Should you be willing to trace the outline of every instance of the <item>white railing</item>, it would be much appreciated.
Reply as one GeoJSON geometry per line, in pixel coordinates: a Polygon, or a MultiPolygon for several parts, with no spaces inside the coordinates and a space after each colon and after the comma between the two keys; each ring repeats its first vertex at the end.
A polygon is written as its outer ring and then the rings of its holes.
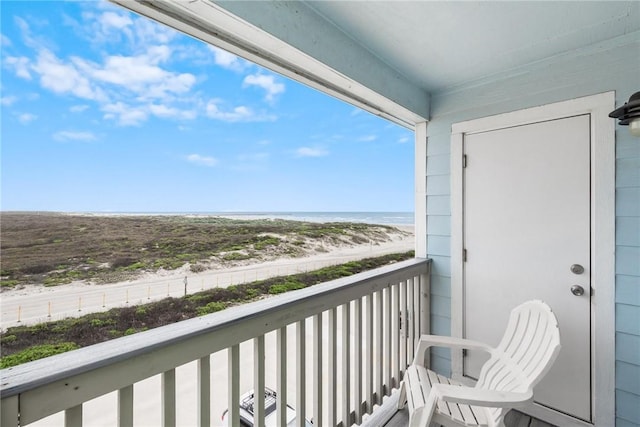
{"type": "MultiPolygon", "coordinates": [[[[217,425],[211,410],[214,393],[224,396],[223,405],[229,408],[228,421],[231,426],[239,426],[239,400],[242,392],[240,378],[249,376],[248,387],[261,391],[266,385],[275,389],[278,395],[276,415],[280,426],[285,426],[287,404],[295,406],[297,425],[302,427],[306,417],[321,426],[346,426],[358,423],[396,387],[413,354],[413,346],[418,337],[429,330],[429,260],[413,259],[289,293],[234,307],[205,316],[188,320],[0,371],[1,426],[23,426],[63,411],[64,426],[83,426],[83,417],[88,424],[93,424],[84,412],[89,401],[109,393],[113,393],[113,414],[119,426],[132,426],[143,415],[138,403],[148,392],[134,393],[134,386],[159,375],[159,385],[155,385],[159,398],[155,410],[162,426],[185,424],[179,414],[185,412],[179,399],[183,394],[182,373],[175,374],[184,365],[194,361],[194,418],[200,426],[217,425]],[[226,371],[221,385],[212,370],[226,371]],[[226,364],[222,369],[217,354],[226,353],[226,364]]],[[[264,416],[261,412],[263,393],[256,393],[255,426],[264,426],[264,416]]]]}

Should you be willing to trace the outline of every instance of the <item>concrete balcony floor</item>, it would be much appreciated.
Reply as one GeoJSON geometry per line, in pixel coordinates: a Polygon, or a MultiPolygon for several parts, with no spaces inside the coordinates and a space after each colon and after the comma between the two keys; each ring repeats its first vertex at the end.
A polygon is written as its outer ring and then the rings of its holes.
{"type": "MultiPolygon", "coordinates": [[[[554,427],[553,425],[524,414],[515,410],[511,410],[505,417],[505,423],[506,427],[554,427]]],[[[404,427],[408,426],[409,418],[408,410],[405,407],[404,409],[396,412],[395,415],[382,427],[404,427]]]]}

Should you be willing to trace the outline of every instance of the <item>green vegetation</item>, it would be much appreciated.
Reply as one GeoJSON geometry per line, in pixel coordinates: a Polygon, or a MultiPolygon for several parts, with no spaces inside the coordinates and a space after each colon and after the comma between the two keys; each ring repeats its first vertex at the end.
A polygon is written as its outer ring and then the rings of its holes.
{"type": "Polygon", "coordinates": [[[79,318],[73,318],[30,326],[13,327],[0,334],[0,361],[3,367],[12,366],[58,353],[128,335],[195,317],[217,312],[231,306],[325,282],[414,257],[414,252],[388,255],[356,261],[289,276],[283,276],[220,288],[216,288],[179,298],[168,298],[147,304],[117,308],[105,312],[88,314],[79,318]]]}
{"type": "Polygon", "coordinates": [[[218,217],[158,216],[100,216],[47,213],[19,213],[7,212],[0,215],[2,263],[0,288],[9,288],[24,284],[41,284],[55,286],[77,280],[90,280],[101,284],[130,279],[146,271],[172,270],[190,263],[193,272],[205,271],[210,263],[233,263],[285,256],[300,256],[310,251],[327,251],[322,245],[355,244],[386,241],[393,226],[347,223],[315,223],[279,220],[236,220],[218,217]]]}
{"type": "Polygon", "coordinates": [[[198,315],[201,316],[219,311],[220,311],[226,308],[227,304],[224,302],[217,301],[213,301],[202,307],[199,307],[197,310],[198,315]]]}
{"type": "Polygon", "coordinates": [[[79,348],[76,344],[67,342],[56,344],[47,344],[34,346],[17,353],[4,357],[0,359],[0,367],[2,369],[14,366],[31,361],[51,356],[73,350],[79,348]]]}
{"type": "Polygon", "coordinates": [[[288,278],[282,283],[277,283],[271,286],[268,290],[269,294],[278,294],[286,292],[293,290],[301,289],[305,287],[305,284],[295,279],[288,278]]]}

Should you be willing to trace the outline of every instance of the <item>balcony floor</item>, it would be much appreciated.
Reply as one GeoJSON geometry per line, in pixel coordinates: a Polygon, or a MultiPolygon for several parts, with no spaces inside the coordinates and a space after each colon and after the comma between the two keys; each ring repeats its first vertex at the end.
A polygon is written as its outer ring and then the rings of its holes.
{"type": "MultiPolygon", "coordinates": [[[[397,411],[397,403],[398,393],[394,392],[391,397],[385,399],[384,403],[373,412],[372,416],[365,420],[360,427],[407,427],[409,422],[409,416],[407,408],[397,411]]],[[[532,417],[515,410],[511,410],[505,417],[505,423],[506,427],[556,427],[553,425],[532,417]]]]}
{"type": "MultiPolygon", "coordinates": [[[[554,426],[545,422],[529,416],[515,410],[511,410],[505,417],[505,423],[506,427],[554,427],[554,426]]],[[[407,427],[409,422],[409,416],[408,411],[405,407],[403,410],[397,412],[383,427],[407,427]]]]}

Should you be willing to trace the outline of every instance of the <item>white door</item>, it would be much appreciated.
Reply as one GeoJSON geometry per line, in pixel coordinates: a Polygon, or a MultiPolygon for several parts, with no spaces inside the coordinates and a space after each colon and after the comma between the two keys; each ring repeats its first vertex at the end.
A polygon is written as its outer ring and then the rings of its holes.
{"type": "MultiPolygon", "coordinates": [[[[466,260],[463,264],[464,336],[495,345],[502,336],[510,309],[527,300],[540,299],[548,303],[557,316],[560,327],[562,350],[552,369],[535,390],[535,402],[588,422],[592,417],[591,398],[590,225],[590,115],[572,117],[466,135],[462,144],[467,164],[463,172],[463,246],[466,251],[466,260]]],[[[484,359],[471,351],[463,358],[463,375],[476,378],[484,359]]]]}

